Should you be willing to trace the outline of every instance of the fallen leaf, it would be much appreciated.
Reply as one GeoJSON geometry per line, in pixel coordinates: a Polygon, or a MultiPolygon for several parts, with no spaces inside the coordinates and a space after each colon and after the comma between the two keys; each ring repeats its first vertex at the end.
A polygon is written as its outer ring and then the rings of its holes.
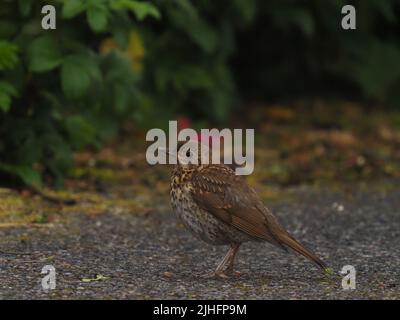
{"type": "Polygon", "coordinates": [[[84,278],[80,281],[85,282],[89,282],[100,281],[104,281],[110,279],[110,277],[107,277],[100,274],[99,274],[95,276],[97,277],[95,278],[84,278]]]}
{"type": "Polygon", "coordinates": [[[172,272],[165,271],[167,272],[163,272],[163,276],[165,277],[170,278],[174,275],[173,274],[172,272]]]}

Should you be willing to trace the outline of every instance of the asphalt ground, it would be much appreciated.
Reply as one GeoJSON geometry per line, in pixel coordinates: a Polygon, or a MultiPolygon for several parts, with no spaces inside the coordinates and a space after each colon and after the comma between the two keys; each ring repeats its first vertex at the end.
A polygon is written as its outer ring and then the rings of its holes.
{"type": "Polygon", "coordinates": [[[400,299],[400,189],[398,182],[393,182],[386,190],[349,188],[346,192],[300,187],[292,189],[290,200],[277,201],[270,206],[281,221],[294,236],[316,252],[329,264],[333,271],[332,275],[324,275],[314,265],[295,254],[289,254],[266,243],[247,243],[241,246],[236,267],[243,275],[225,280],[200,278],[199,274],[212,271],[226,252],[227,247],[212,247],[197,240],[184,228],[171,212],[166,197],[154,203],[154,210],[143,214],[126,214],[111,210],[91,217],[76,211],[67,221],[41,226],[26,226],[0,229],[0,299],[400,299]],[[353,265],[356,271],[355,290],[342,289],[342,277],[339,273],[344,265],[353,265]],[[44,290],[41,284],[44,275],[40,272],[45,265],[54,265],[56,273],[56,289],[44,290]]]}

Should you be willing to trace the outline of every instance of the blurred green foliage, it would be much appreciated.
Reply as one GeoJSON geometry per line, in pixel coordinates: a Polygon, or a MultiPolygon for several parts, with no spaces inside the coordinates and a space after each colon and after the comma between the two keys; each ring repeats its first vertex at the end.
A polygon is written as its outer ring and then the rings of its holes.
{"type": "Polygon", "coordinates": [[[72,164],[72,152],[90,145],[99,146],[102,140],[116,133],[123,122],[130,119],[143,126],[155,126],[173,112],[188,108],[219,120],[226,116],[234,94],[232,78],[226,62],[231,51],[234,25],[249,20],[251,5],[245,5],[246,11],[242,12],[243,4],[235,0],[226,11],[209,1],[202,2],[201,6],[195,8],[189,0],[168,0],[155,2],[127,0],[67,0],[61,1],[7,0],[0,3],[0,170],[3,182],[13,180],[40,187],[44,176],[51,177],[54,184],[62,185],[62,179],[72,164]],[[45,4],[54,5],[57,13],[56,30],[42,30],[41,23],[43,16],[41,9],[45,4]]]}
{"type": "Polygon", "coordinates": [[[361,0],[351,2],[357,7],[357,30],[343,31],[340,26],[342,6],[349,3],[339,0],[273,0],[269,1],[253,0],[212,1],[168,0],[149,1],[125,0],[3,0],[0,4],[0,178],[40,187],[44,176],[53,178],[49,181],[61,186],[63,178],[72,164],[72,152],[90,146],[99,147],[102,140],[117,133],[125,121],[132,121],[139,126],[150,127],[161,126],[173,114],[188,113],[194,118],[222,122],[232,113],[240,96],[270,98],[315,94],[343,94],[372,99],[395,105],[400,103],[400,51],[399,43],[398,0],[361,0]],[[57,30],[42,30],[41,25],[41,7],[47,4],[53,4],[57,11],[57,30]]]}
{"type": "Polygon", "coordinates": [[[71,158],[72,151],[80,149],[89,144],[96,144],[100,138],[113,133],[123,118],[134,112],[134,105],[140,105],[141,96],[137,93],[138,73],[132,71],[128,60],[115,53],[101,54],[98,47],[105,35],[120,30],[126,30],[126,35],[135,27],[134,19],[129,16],[132,12],[142,21],[147,15],[160,19],[160,12],[153,4],[135,1],[119,0],[108,1],[96,0],[40,1],[20,0],[18,1],[2,1],[0,8],[0,68],[1,72],[0,89],[0,170],[8,176],[15,177],[26,184],[41,187],[43,174],[49,173],[56,183],[61,183],[63,176],[72,163],[71,158]],[[43,30],[41,26],[42,15],[41,10],[45,4],[54,4],[57,10],[57,30],[43,30]],[[120,91],[128,98],[122,101],[120,91]]]}
{"type": "Polygon", "coordinates": [[[249,96],[268,99],[292,96],[327,96],[338,95],[343,97],[372,99],[390,106],[400,107],[400,25],[399,21],[400,11],[400,2],[396,0],[325,0],[270,0],[272,1],[257,1],[257,14],[252,25],[238,35],[238,49],[234,62],[239,88],[249,96]],[[342,6],[352,4],[356,10],[356,30],[343,30],[341,26],[342,14],[342,6]]]}

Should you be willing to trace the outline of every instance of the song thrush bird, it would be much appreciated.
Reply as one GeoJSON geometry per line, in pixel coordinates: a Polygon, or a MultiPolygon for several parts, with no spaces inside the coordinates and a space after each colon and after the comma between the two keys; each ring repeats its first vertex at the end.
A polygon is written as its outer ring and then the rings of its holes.
{"type": "Polygon", "coordinates": [[[171,180],[170,200],[175,213],[179,216],[186,227],[190,230],[200,239],[212,245],[229,245],[230,249],[212,274],[219,277],[225,278],[235,273],[233,269],[234,260],[241,244],[248,241],[267,241],[284,249],[289,248],[302,255],[315,263],[325,271],[328,266],[311,251],[306,248],[290,235],[266,206],[262,202],[256,193],[245,181],[241,176],[236,175],[230,167],[222,164],[197,164],[183,163],[178,160],[178,164],[174,168],[171,180]]]}

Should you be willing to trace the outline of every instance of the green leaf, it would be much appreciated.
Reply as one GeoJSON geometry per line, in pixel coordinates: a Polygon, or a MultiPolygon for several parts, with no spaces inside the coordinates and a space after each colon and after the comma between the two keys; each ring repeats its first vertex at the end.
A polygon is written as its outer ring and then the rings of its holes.
{"type": "Polygon", "coordinates": [[[10,95],[15,96],[17,95],[17,92],[15,88],[9,83],[5,81],[0,81],[0,92],[4,92],[10,95]]]}
{"type": "Polygon", "coordinates": [[[121,113],[124,112],[129,102],[129,91],[126,87],[119,85],[115,85],[114,90],[114,107],[116,111],[121,113]]]}
{"type": "Polygon", "coordinates": [[[255,1],[232,0],[232,5],[237,8],[238,13],[246,23],[252,21],[256,13],[257,8],[256,3],[255,1]]]}
{"type": "Polygon", "coordinates": [[[184,87],[195,89],[211,89],[214,84],[211,78],[210,72],[199,66],[193,65],[186,65],[176,70],[173,74],[174,83],[177,88],[181,88],[181,91],[184,87]]]}
{"type": "Polygon", "coordinates": [[[0,41],[0,70],[11,69],[18,63],[18,47],[12,43],[7,41],[1,40],[0,41]]]}
{"type": "Polygon", "coordinates": [[[34,186],[37,187],[41,188],[42,184],[42,181],[40,173],[29,167],[21,166],[16,171],[18,175],[23,181],[26,185],[34,186]]]}
{"type": "Polygon", "coordinates": [[[18,165],[14,165],[2,163],[0,163],[0,170],[19,177],[26,185],[33,186],[39,188],[43,187],[42,186],[42,181],[40,173],[28,166],[18,165]]]}
{"type": "Polygon", "coordinates": [[[74,148],[79,150],[82,149],[89,144],[94,142],[96,137],[96,131],[94,127],[85,119],[81,116],[76,115],[68,117],[65,121],[65,125],[70,138],[70,142],[74,148]]]}
{"type": "Polygon", "coordinates": [[[66,96],[70,98],[76,99],[81,97],[85,95],[90,85],[90,78],[88,74],[81,71],[80,65],[70,60],[66,60],[63,64],[61,74],[61,78],[63,90],[66,96]]]}
{"type": "Polygon", "coordinates": [[[61,75],[62,88],[66,96],[73,99],[77,99],[83,97],[86,93],[90,86],[92,80],[99,80],[101,76],[100,70],[97,64],[88,56],[81,54],[75,54],[66,58],[62,66],[61,75]]]}
{"type": "Polygon", "coordinates": [[[99,274],[94,278],[84,278],[80,280],[83,282],[87,282],[100,281],[104,281],[110,279],[110,277],[107,277],[100,274],[99,274]]]}
{"type": "Polygon", "coordinates": [[[314,32],[315,27],[314,26],[314,22],[313,18],[308,11],[304,10],[295,10],[293,13],[293,22],[299,26],[305,35],[311,37],[314,32]]]}
{"type": "Polygon", "coordinates": [[[281,28],[287,28],[288,25],[292,25],[300,29],[303,33],[305,35],[309,37],[313,35],[315,27],[313,17],[309,11],[305,9],[294,7],[282,7],[275,17],[281,28]]]}
{"type": "Polygon", "coordinates": [[[328,267],[324,269],[325,273],[329,275],[333,275],[334,272],[332,268],[328,267]]]}
{"type": "Polygon", "coordinates": [[[400,79],[400,64],[398,63],[400,60],[400,48],[393,44],[376,41],[370,44],[367,49],[355,65],[351,73],[355,79],[361,86],[364,92],[367,96],[384,100],[391,86],[400,79]]]}
{"type": "Polygon", "coordinates": [[[16,90],[12,85],[7,82],[3,81],[0,81],[0,110],[4,112],[8,112],[10,108],[11,104],[11,97],[17,95],[17,91],[16,90]]]}
{"type": "Polygon", "coordinates": [[[151,16],[157,19],[161,18],[161,14],[159,10],[152,4],[148,2],[131,0],[112,0],[111,4],[111,8],[115,10],[122,10],[127,9],[134,13],[139,21],[141,21],[148,16],[151,16]]]}
{"type": "Polygon", "coordinates": [[[49,71],[59,66],[62,62],[62,55],[57,42],[51,35],[45,35],[40,37],[33,40],[28,49],[29,69],[34,72],[44,72],[49,71]]]}
{"type": "Polygon", "coordinates": [[[107,9],[103,4],[99,3],[98,4],[92,5],[88,7],[87,14],[87,18],[89,25],[93,31],[98,32],[104,31],[107,26],[108,18],[108,13],[107,9]]]}
{"type": "Polygon", "coordinates": [[[72,18],[78,15],[83,12],[86,8],[86,4],[84,0],[65,0],[64,3],[62,11],[62,16],[67,19],[72,18]]]}
{"type": "Polygon", "coordinates": [[[396,12],[393,7],[394,3],[394,1],[386,0],[382,0],[378,1],[374,1],[371,3],[375,8],[372,9],[377,9],[384,17],[386,20],[392,23],[396,22],[396,16],[395,12],[396,12]]]}
{"type": "Polygon", "coordinates": [[[9,38],[13,36],[19,31],[19,27],[20,27],[18,23],[10,19],[8,20],[4,19],[4,17],[3,16],[0,20],[0,38],[9,38]]]}
{"type": "Polygon", "coordinates": [[[216,48],[218,41],[218,36],[214,29],[211,27],[207,21],[202,19],[198,13],[197,9],[187,0],[178,0],[178,7],[173,9],[169,11],[170,21],[189,36],[191,40],[195,43],[207,53],[213,52],[216,48]]]}
{"type": "Polygon", "coordinates": [[[11,104],[11,99],[10,95],[9,95],[5,93],[0,91],[0,110],[4,112],[8,112],[10,108],[11,104]]]}
{"type": "Polygon", "coordinates": [[[30,14],[33,2],[33,0],[18,0],[19,8],[20,12],[22,17],[25,17],[29,15],[30,14]]]}

